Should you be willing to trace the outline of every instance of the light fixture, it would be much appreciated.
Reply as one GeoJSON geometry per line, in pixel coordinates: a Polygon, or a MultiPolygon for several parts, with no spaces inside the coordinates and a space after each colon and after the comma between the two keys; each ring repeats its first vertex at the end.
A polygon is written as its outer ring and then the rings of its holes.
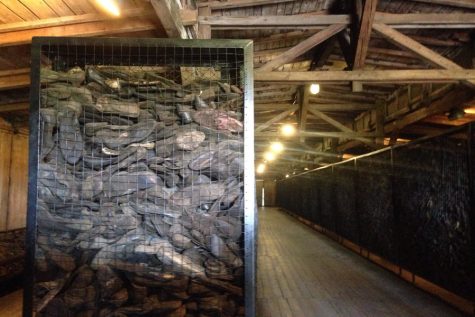
{"type": "Polygon", "coordinates": [[[288,177],[291,175],[287,174],[285,176],[286,178],[290,178],[288,177]]]}
{"type": "Polygon", "coordinates": [[[475,107],[473,106],[471,107],[465,108],[464,111],[466,114],[475,114],[475,107]]]}
{"type": "Polygon", "coordinates": [[[279,153],[283,151],[284,147],[282,143],[280,142],[275,142],[271,143],[270,147],[271,151],[275,153],[279,153]]]}
{"type": "Polygon", "coordinates": [[[305,167],[304,170],[307,171],[310,169],[307,167],[305,167]]]}
{"type": "Polygon", "coordinates": [[[319,93],[320,91],[320,85],[316,83],[312,83],[314,84],[311,84],[309,89],[310,93],[315,95],[319,93]]]}
{"type": "Polygon", "coordinates": [[[455,107],[451,109],[450,110],[448,115],[448,119],[452,121],[453,120],[455,120],[463,118],[465,116],[465,112],[464,110],[460,108],[455,107]]]}
{"type": "Polygon", "coordinates": [[[264,155],[264,159],[267,161],[271,161],[275,160],[276,157],[274,153],[269,151],[270,152],[265,152],[264,155]]]}
{"type": "Polygon", "coordinates": [[[120,9],[118,4],[116,0],[96,0],[96,3],[103,9],[108,13],[114,16],[120,16],[120,9]]]}
{"type": "Polygon", "coordinates": [[[296,131],[295,127],[291,124],[285,124],[281,127],[281,131],[282,135],[286,136],[287,137],[294,135],[296,131]]]}
{"type": "Polygon", "coordinates": [[[261,163],[260,163],[257,168],[256,171],[259,175],[260,174],[264,173],[266,167],[265,164],[261,163]]]}

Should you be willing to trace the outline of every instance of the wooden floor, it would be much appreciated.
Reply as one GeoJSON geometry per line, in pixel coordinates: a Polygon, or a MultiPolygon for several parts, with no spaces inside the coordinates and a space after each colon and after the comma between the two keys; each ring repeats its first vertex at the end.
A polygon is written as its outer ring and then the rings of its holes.
{"type": "Polygon", "coordinates": [[[300,317],[329,316],[431,316],[463,316],[459,312],[432,296],[421,291],[387,271],[353,253],[332,240],[302,224],[295,219],[277,209],[268,207],[259,209],[257,293],[257,317],[267,317],[296,316],[300,317]]]}
{"type": "Polygon", "coordinates": [[[17,291],[2,297],[0,297],[0,317],[20,317],[22,314],[22,291],[17,291]]]}
{"type": "MultiPolygon", "coordinates": [[[[369,316],[373,317],[392,316],[431,316],[462,316],[458,312],[437,299],[421,291],[355,254],[324,236],[316,232],[275,208],[261,208],[259,212],[258,271],[257,317],[288,317],[369,316]]],[[[22,292],[18,291],[0,299],[0,317],[21,317],[22,292]]]]}

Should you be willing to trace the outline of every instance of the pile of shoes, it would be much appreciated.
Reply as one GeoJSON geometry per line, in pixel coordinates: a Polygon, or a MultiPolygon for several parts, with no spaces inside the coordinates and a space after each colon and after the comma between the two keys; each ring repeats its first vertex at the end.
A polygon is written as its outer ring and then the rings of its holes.
{"type": "Polygon", "coordinates": [[[36,255],[35,310],[39,316],[243,316],[244,263],[243,258],[243,181],[244,166],[242,109],[244,92],[236,85],[222,80],[199,78],[184,85],[151,68],[141,70],[133,67],[87,66],[83,69],[76,67],[63,72],[41,68],[40,116],[36,255]]]}

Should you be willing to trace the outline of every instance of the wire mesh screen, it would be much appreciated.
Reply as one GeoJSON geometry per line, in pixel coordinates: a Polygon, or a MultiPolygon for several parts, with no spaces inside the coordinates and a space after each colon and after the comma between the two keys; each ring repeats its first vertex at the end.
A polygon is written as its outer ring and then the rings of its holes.
{"type": "Polygon", "coordinates": [[[185,41],[166,41],[106,40],[96,39],[92,41],[47,41],[40,47],[41,59],[39,102],[39,142],[37,168],[36,240],[33,303],[36,316],[244,316],[244,195],[243,182],[244,172],[243,113],[245,72],[243,46],[215,42],[188,47],[185,41]]]}
{"type": "Polygon", "coordinates": [[[353,161],[335,166],[333,168],[333,175],[335,186],[335,209],[334,209],[337,227],[336,232],[343,237],[351,241],[359,241],[359,235],[358,231],[359,221],[359,216],[356,210],[355,174],[355,165],[353,161]]]}
{"type": "Polygon", "coordinates": [[[391,153],[387,151],[381,153],[360,159],[356,161],[357,171],[357,188],[356,193],[357,197],[357,210],[361,226],[360,235],[360,244],[373,252],[394,261],[397,256],[397,240],[395,236],[395,216],[392,202],[391,153]]]}
{"type": "Polygon", "coordinates": [[[475,165],[473,157],[474,143],[468,127],[463,127],[442,135],[360,157],[350,161],[329,166],[279,181],[277,187],[279,205],[307,219],[348,239],[422,277],[468,299],[474,299],[475,268],[474,235],[474,193],[475,184],[473,173],[475,165]]]}
{"type": "Polygon", "coordinates": [[[420,144],[399,149],[394,155],[395,171],[394,199],[395,207],[399,211],[401,224],[399,233],[401,244],[401,264],[406,267],[410,267],[414,272],[451,290],[455,290],[468,297],[472,290],[471,279],[474,269],[471,259],[470,229],[469,215],[470,207],[467,134],[442,136],[420,144]]]}

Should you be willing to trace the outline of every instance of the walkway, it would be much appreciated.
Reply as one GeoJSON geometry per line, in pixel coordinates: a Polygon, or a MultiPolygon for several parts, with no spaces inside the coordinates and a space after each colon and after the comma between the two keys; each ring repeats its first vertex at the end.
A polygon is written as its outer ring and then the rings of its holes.
{"type": "Polygon", "coordinates": [[[257,316],[264,317],[368,316],[374,317],[391,316],[419,316],[423,317],[448,316],[462,316],[462,314],[431,295],[427,294],[372,263],[353,253],[332,240],[302,224],[295,219],[275,208],[266,207],[259,210],[258,268],[257,277],[257,316]]]}

